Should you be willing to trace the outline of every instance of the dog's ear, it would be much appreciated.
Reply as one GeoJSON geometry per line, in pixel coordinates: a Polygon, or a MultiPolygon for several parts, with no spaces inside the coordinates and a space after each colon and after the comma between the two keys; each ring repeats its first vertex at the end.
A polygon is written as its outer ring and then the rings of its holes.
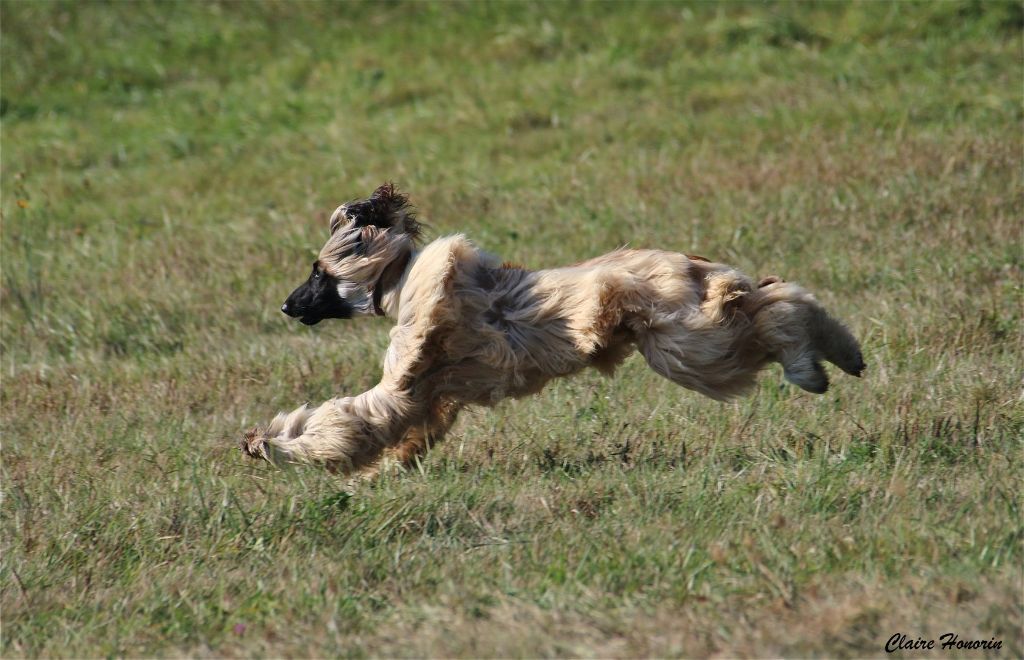
{"type": "Polygon", "coordinates": [[[375,227],[383,230],[394,229],[417,237],[421,228],[415,217],[414,211],[409,204],[407,195],[397,192],[392,183],[388,182],[378,187],[369,198],[348,203],[339,208],[331,218],[331,234],[347,221],[351,221],[354,227],[375,227]]]}
{"type": "Polygon", "coordinates": [[[338,207],[330,217],[330,231],[332,235],[341,227],[349,223],[354,228],[364,228],[371,227],[383,230],[392,230],[409,235],[414,239],[419,237],[422,227],[416,219],[414,209],[408,204],[408,196],[395,190],[394,185],[389,182],[378,187],[370,197],[366,199],[349,202],[338,207]]]}
{"type": "Polygon", "coordinates": [[[347,219],[345,213],[346,209],[346,205],[341,205],[334,211],[329,220],[329,235],[333,235],[340,226],[346,223],[347,219]]]}

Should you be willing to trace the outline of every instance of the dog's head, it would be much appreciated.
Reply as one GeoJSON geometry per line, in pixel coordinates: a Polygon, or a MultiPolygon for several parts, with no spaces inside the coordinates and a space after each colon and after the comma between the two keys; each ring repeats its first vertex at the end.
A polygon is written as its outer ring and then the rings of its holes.
{"type": "Polygon", "coordinates": [[[392,184],[386,183],[376,189],[369,198],[346,203],[336,209],[330,219],[330,236],[320,253],[307,280],[293,291],[282,306],[282,312],[311,326],[326,318],[349,318],[362,315],[382,315],[380,296],[391,281],[401,276],[401,269],[416,244],[421,229],[408,202],[407,196],[397,192],[392,184]]]}

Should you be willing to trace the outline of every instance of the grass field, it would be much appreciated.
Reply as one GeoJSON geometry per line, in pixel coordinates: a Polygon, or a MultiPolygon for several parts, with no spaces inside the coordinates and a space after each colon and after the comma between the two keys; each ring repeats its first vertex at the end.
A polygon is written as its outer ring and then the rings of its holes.
{"type": "Polygon", "coordinates": [[[880,656],[890,636],[1002,640],[1002,649],[966,656],[1022,656],[1022,436],[1023,11],[1019,3],[583,4],[70,3],[4,1],[2,6],[2,556],[0,560],[1,656],[402,656],[880,656]],[[590,373],[555,384],[536,397],[468,413],[419,469],[347,490],[345,480],[310,467],[284,471],[243,460],[235,446],[242,430],[299,404],[362,391],[377,381],[389,323],[375,320],[302,326],[277,311],[325,238],[328,212],[386,179],[410,193],[434,236],[464,231],[485,249],[533,267],[561,266],[630,243],[702,254],[760,276],[774,272],[811,288],[862,340],[869,369],[862,381],[837,374],[827,396],[812,396],[784,383],[778,367],[765,372],[754,395],[732,405],[715,403],[658,378],[636,357],[611,381],[590,373]]]}

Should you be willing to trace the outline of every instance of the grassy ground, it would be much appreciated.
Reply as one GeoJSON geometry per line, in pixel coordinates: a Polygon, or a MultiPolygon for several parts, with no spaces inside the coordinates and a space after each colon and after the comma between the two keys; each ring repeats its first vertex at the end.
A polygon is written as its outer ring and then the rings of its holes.
{"type": "Polygon", "coordinates": [[[3,657],[131,655],[446,656],[543,655],[880,655],[890,635],[1002,640],[1001,655],[1022,655],[1022,244],[1022,11],[1019,4],[558,4],[2,3],[2,546],[0,592],[3,657]],[[767,371],[752,398],[718,405],[660,379],[632,358],[613,381],[590,374],[555,384],[538,397],[468,414],[420,469],[346,492],[344,481],[312,468],[283,472],[242,460],[234,445],[241,430],[300,403],[363,390],[375,383],[389,325],[381,321],[297,325],[276,311],[322,243],[330,209],[388,179],[410,192],[435,235],[463,230],[488,250],[538,268],[576,261],[627,243],[696,253],[808,285],[862,337],[870,370],[862,381],[837,375],[831,392],[818,398],[784,384],[779,369],[767,371]]]}

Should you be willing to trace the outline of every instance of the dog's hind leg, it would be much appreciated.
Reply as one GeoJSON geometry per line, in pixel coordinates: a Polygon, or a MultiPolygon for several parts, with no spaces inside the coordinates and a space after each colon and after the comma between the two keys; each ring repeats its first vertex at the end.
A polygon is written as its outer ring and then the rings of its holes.
{"type": "Polygon", "coordinates": [[[825,358],[850,375],[860,377],[866,367],[860,346],[848,328],[842,323],[831,316],[820,306],[816,306],[814,315],[810,323],[810,335],[815,345],[825,358]]]}
{"type": "Polygon", "coordinates": [[[850,331],[840,322],[831,317],[812,295],[796,285],[779,282],[769,284],[759,290],[748,311],[752,316],[758,339],[783,366],[786,379],[805,390],[815,393],[823,393],[828,389],[829,381],[821,360],[828,360],[850,375],[860,376],[865,367],[860,347],[850,331]]]}
{"type": "Polygon", "coordinates": [[[693,332],[679,326],[673,331],[649,332],[640,336],[638,342],[639,351],[653,371],[683,387],[694,390],[714,399],[724,401],[744,393],[753,386],[760,361],[744,361],[732,346],[734,334],[730,327],[708,327],[693,332]]]}
{"type": "Polygon", "coordinates": [[[637,328],[637,348],[654,371],[680,385],[718,400],[727,400],[743,393],[753,386],[756,374],[766,360],[744,342],[749,322],[739,310],[755,285],[738,271],[720,268],[703,278],[703,297],[697,309],[691,308],[653,316],[645,325],[637,328]]]}
{"type": "Polygon", "coordinates": [[[817,394],[825,393],[829,386],[829,379],[816,353],[810,350],[802,350],[796,349],[781,353],[780,359],[783,369],[785,378],[790,382],[809,392],[817,394]]]}

